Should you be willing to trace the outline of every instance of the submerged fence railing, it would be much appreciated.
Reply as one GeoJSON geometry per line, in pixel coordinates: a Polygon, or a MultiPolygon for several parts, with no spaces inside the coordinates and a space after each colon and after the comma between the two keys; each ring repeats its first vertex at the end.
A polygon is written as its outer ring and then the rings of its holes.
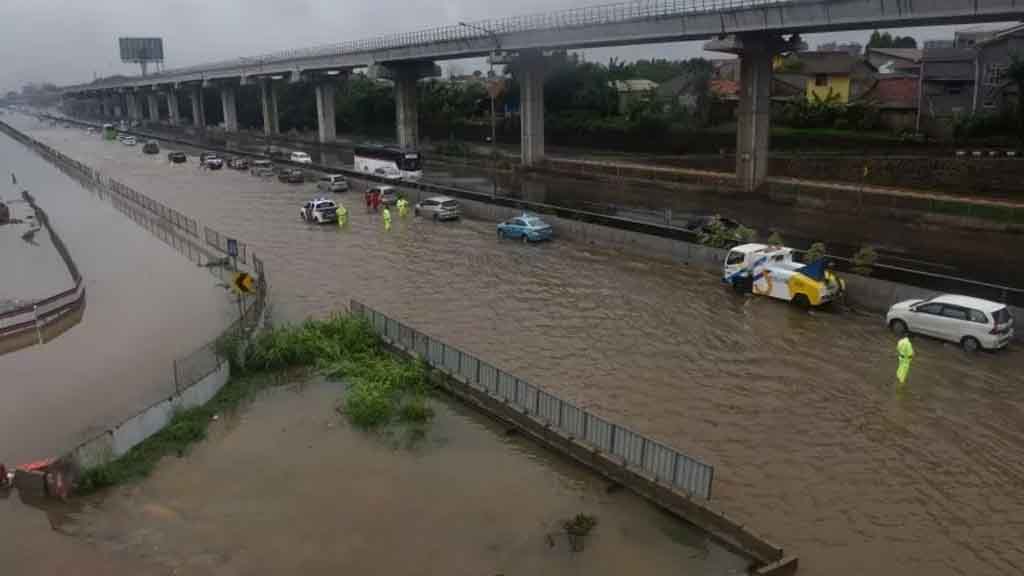
{"type": "Polygon", "coordinates": [[[608,455],[620,458],[623,463],[693,496],[710,499],[714,474],[713,467],[663,444],[593,414],[586,410],[547,392],[472,355],[421,332],[353,299],[350,306],[351,313],[370,322],[375,332],[390,343],[422,358],[432,367],[448,373],[480,391],[497,398],[547,426],[608,455]]]}

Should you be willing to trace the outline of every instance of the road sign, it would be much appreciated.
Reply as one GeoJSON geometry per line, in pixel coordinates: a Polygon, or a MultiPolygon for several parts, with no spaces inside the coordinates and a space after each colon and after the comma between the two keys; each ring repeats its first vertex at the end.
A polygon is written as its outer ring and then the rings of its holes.
{"type": "Polygon", "coordinates": [[[237,239],[231,238],[227,238],[227,253],[232,257],[238,257],[238,243],[237,239]]]}
{"type": "Polygon", "coordinates": [[[251,294],[256,292],[256,278],[245,272],[236,272],[233,276],[231,286],[234,291],[241,294],[251,294]]]}

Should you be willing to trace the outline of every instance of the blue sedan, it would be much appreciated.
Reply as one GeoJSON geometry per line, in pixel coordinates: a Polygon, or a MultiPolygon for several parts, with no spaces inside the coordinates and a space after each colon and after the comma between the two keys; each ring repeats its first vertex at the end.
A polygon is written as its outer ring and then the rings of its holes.
{"type": "Polygon", "coordinates": [[[499,237],[503,238],[520,239],[524,242],[531,242],[551,239],[553,234],[551,226],[544,222],[539,217],[524,214],[501,223],[497,227],[497,232],[499,237]]]}

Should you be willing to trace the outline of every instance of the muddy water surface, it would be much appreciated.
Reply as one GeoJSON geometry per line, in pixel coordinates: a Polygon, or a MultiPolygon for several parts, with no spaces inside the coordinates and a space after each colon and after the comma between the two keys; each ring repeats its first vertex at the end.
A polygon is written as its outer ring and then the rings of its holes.
{"type": "Polygon", "coordinates": [[[213,426],[210,440],[195,448],[186,458],[165,460],[150,479],[138,485],[116,489],[72,518],[67,529],[102,550],[124,547],[147,563],[184,575],[271,574],[594,574],[680,574],[727,575],[744,573],[746,562],[628,491],[609,491],[607,482],[484,419],[453,404],[435,402],[436,417],[422,437],[399,430],[383,436],[352,429],[335,409],[344,388],[340,383],[316,382],[272,391],[244,409],[224,417],[213,426]],[[573,552],[560,523],[580,512],[597,517],[598,524],[579,552],[573,552]]]}
{"type": "Polygon", "coordinates": [[[468,220],[448,225],[402,220],[387,234],[376,217],[363,213],[358,193],[338,196],[354,210],[350,229],[308,227],[298,220],[298,206],[313,193],[312,188],[262,180],[228,170],[212,173],[197,170],[194,157],[182,167],[76,130],[34,126],[34,134],[71,155],[228,234],[237,235],[266,257],[276,317],[294,320],[343,308],[353,297],[492,362],[499,367],[715,465],[715,501],[726,510],[801,557],[801,574],[1009,574],[1024,571],[1024,465],[1018,455],[1024,446],[1024,357],[1018,349],[971,357],[938,342],[919,339],[910,384],[902,394],[894,391],[895,343],[878,318],[797,310],[773,301],[737,297],[721,288],[714,274],[565,241],[530,247],[496,240],[493,223],[468,220]]]}

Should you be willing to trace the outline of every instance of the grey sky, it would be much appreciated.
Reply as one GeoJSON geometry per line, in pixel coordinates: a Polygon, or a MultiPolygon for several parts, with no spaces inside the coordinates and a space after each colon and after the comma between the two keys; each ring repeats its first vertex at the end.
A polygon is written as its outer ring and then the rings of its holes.
{"type": "MultiPolygon", "coordinates": [[[[168,67],[342,41],[459,22],[544,11],[597,3],[601,0],[522,0],[512,3],[502,0],[187,0],[4,0],[5,7],[0,12],[0,54],[4,55],[0,70],[0,91],[18,89],[23,83],[48,81],[65,84],[91,80],[94,75],[137,74],[138,67],[119,62],[117,44],[118,36],[163,36],[168,67]]],[[[628,60],[652,56],[678,58],[701,56],[700,42],[590,50],[587,59],[605,61],[612,56],[628,60]]],[[[806,39],[812,47],[827,40],[866,42],[870,31],[811,36],[806,39]]],[[[951,37],[953,28],[923,28],[896,32],[922,38],[951,37]]],[[[480,62],[468,62],[458,66],[467,70],[481,66],[480,62]]]]}

